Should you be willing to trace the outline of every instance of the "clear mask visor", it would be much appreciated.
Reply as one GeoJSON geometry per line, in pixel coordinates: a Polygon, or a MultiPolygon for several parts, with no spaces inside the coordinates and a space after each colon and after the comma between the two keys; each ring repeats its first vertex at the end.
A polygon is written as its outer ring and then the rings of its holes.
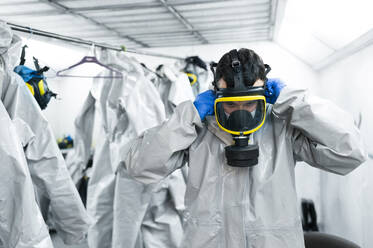
{"type": "Polygon", "coordinates": [[[246,96],[228,97],[224,97],[216,99],[215,104],[215,113],[216,119],[220,128],[225,131],[232,134],[237,135],[246,135],[252,133],[256,131],[263,125],[265,118],[266,106],[265,97],[259,95],[257,96],[246,96]]]}

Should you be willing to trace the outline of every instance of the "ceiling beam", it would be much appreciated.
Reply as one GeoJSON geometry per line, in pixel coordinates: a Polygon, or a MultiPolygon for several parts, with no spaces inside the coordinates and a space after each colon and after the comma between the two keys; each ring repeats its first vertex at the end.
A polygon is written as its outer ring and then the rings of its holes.
{"type": "Polygon", "coordinates": [[[353,41],[335,52],[320,62],[315,66],[314,67],[315,70],[320,71],[333,64],[348,57],[373,44],[373,29],[370,30],[353,41]]]}
{"type": "Polygon", "coordinates": [[[193,25],[180,14],[172,5],[168,4],[166,0],[158,0],[175,18],[181,23],[198,39],[203,43],[201,44],[208,44],[208,42],[198,31],[194,29],[193,25]]]}
{"type": "Polygon", "coordinates": [[[271,4],[270,15],[270,29],[269,38],[272,42],[277,40],[278,33],[281,27],[282,22],[284,17],[287,0],[272,0],[271,4]]]}
{"type": "Polygon", "coordinates": [[[55,0],[39,0],[39,2],[47,3],[48,4],[56,8],[57,9],[69,14],[76,16],[78,16],[92,23],[97,26],[102,28],[115,34],[119,37],[122,38],[127,39],[142,46],[143,47],[148,47],[150,46],[127,35],[122,35],[121,33],[114,29],[109,27],[108,26],[82,14],[75,11],[59,3],[55,0]]]}

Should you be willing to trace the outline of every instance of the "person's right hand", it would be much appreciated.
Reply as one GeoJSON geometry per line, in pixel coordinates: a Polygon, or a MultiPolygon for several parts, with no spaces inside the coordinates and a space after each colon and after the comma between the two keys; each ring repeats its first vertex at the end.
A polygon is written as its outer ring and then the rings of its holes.
{"type": "Polygon", "coordinates": [[[212,90],[208,90],[206,91],[201,93],[197,96],[195,102],[194,100],[194,104],[197,110],[202,121],[204,120],[207,115],[213,115],[214,113],[214,104],[216,97],[215,92],[212,90]]]}

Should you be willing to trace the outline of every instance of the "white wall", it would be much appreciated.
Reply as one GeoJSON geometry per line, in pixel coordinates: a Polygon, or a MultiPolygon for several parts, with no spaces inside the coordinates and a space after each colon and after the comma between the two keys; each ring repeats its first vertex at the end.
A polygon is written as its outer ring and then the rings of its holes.
{"type": "MultiPolygon", "coordinates": [[[[373,238],[372,234],[373,224],[373,157],[372,157],[354,171],[345,177],[323,173],[321,183],[322,192],[321,197],[323,218],[325,231],[341,236],[354,241],[364,247],[373,247],[373,238]]],[[[346,110],[354,116],[357,121],[360,112],[362,117],[361,127],[361,131],[367,147],[368,152],[373,155],[373,117],[372,113],[373,99],[372,95],[373,89],[373,45],[321,71],[319,85],[321,90],[320,94],[330,99],[346,110]]]]}

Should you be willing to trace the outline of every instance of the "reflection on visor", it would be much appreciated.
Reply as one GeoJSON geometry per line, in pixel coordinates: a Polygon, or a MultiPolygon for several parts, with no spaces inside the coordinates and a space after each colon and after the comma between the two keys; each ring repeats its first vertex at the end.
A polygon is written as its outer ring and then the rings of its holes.
{"type": "Polygon", "coordinates": [[[254,96],[255,100],[242,100],[242,97],[237,101],[233,101],[235,97],[231,97],[226,100],[223,98],[217,100],[215,107],[215,113],[217,121],[219,125],[223,130],[233,134],[248,134],[253,132],[260,128],[264,121],[265,117],[265,99],[257,99],[262,97],[255,97],[254,96]]]}
{"type": "Polygon", "coordinates": [[[250,112],[256,111],[255,110],[258,104],[257,101],[235,101],[233,102],[222,102],[223,107],[225,112],[230,115],[233,112],[239,110],[244,110],[250,112]]]}

